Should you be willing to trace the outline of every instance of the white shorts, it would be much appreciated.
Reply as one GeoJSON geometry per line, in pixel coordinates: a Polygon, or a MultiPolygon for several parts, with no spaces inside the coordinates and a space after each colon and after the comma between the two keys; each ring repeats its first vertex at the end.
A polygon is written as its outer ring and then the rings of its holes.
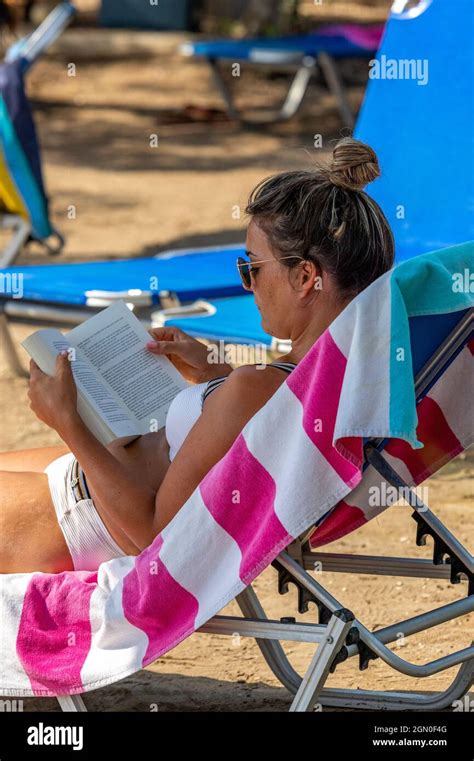
{"type": "Polygon", "coordinates": [[[62,531],[73,561],[75,570],[97,570],[100,564],[113,558],[125,556],[127,554],[113,539],[96,509],[93,500],[89,498],[81,499],[77,489],[77,480],[73,481],[73,469],[77,460],[71,452],[58,458],[48,465],[44,472],[48,475],[49,486],[59,525],[62,531]]]}

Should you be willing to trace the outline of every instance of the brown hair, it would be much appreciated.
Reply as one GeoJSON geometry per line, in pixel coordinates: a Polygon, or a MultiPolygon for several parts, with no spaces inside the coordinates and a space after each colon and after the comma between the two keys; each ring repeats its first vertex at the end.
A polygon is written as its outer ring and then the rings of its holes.
{"type": "MultiPolygon", "coordinates": [[[[266,234],[276,257],[295,253],[311,261],[333,276],[343,297],[354,296],[369,285],[375,279],[391,268],[394,258],[394,241],[387,219],[379,206],[363,189],[366,184],[379,176],[380,172],[377,156],[371,147],[348,136],[340,140],[334,148],[331,162],[327,165],[320,165],[313,169],[284,172],[265,179],[251,192],[246,210],[266,234]]],[[[297,266],[299,260],[289,258],[281,263],[290,268],[297,266]]]]}

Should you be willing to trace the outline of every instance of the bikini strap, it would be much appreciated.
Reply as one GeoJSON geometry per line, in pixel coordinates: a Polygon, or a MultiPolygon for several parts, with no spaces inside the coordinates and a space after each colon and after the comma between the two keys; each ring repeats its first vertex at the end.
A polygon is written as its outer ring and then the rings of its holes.
{"type": "Polygon", "coordinates": [[[296,365],[295,363],[287,362],[280,362],[276,361],[271,363],[270,362],[269,366],[274,367],[276,367],[285,371],[289,373],[293,371],[295,369],[296,365]]]}
{"type": "Polygon", "coordinates": [[[211,393],[215,390],[226,380],[228,376],[222,376],[224,377],[219,377],[212,380],[208,382],[201,396],[201,410],[204,402],[209,395],[211,393]]]}

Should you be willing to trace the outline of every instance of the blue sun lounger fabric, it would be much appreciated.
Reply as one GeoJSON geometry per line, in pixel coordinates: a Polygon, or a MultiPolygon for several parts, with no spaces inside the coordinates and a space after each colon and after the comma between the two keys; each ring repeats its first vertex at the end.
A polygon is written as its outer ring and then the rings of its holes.
{"type": "Polygon", "coordinates": [[[2,272],[22,274],[24,300],[61,305],[90,306],[90,300],[95,297],[120,296],[131,301],[140,293],[140,304],[159,304],[162,293],[172,292],[182,301],[190,301],[204,296],[214,298],[241,295],[245,293],[236,265],[236,257],[244,255],[245,249],[241,244],[214,249],[170,251],[157,256],[130,260],[106,261],[72,264],[36,265],[25,267],[11,267],[2,272]]]}
{"type": "Polygon", "coordinates": [[[53,233],[48,214],[48,203],[43,182],[38,141],[30,107],[24,89],[22,59],[0,64],[0,210],[12,214],[18,215],[31,223],[33,237],[40,239],[46,238],[53,233]]]}
{"type": "Polygon", "coordinates": [[[225,58],[233,60],[239,60],[258,61],[261,54],[269,51],[302,53],[300,55],[315,55],[324,52],[336,57],[351,56],[366,56],[368,52],[376,52],[382,31],[381,25],[374,25],[368,28],[361,27],[357,25],[342,24],[324,28],[309,34],[275,37],[243,39],[238,40],[228,39],[190,42],[183,45],[181,49],[184,54],[216,59],[225,58]]]}
{"type": "Polygon", "coordinates": [[[368,192],[382,206],[392,227],[397,245],[397,259],[401,261],[415,255],[474,239],[474,133],[472,126],[474,115],[474,3],[470,0],[447,2],[443,0],[429,0],[419,6],[422,11],[392,12],[373,71],[379,78],[370,79],[355,133],[356,137],[371,145],[377,153],[383,176],[368,187],[368,192]]]}

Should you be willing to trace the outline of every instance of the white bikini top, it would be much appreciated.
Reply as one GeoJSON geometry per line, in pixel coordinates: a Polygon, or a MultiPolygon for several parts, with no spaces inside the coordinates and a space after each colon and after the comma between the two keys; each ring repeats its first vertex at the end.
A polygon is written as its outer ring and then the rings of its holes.
{"type": "MultiPolygon", "coordinates": [[[[204,383],[190,385],[179,392],[172,402],[168,410],[165,426],[165,433],[169,448],[169,459],[173,460],[188,434],[201,413],[205,399],[225,381],[228,376],[223,376],[204,383]]],[[[279,368],[289,373],[297,366],[293,363],[287,362],[273,362],[270,366],[279,368]]]]}

